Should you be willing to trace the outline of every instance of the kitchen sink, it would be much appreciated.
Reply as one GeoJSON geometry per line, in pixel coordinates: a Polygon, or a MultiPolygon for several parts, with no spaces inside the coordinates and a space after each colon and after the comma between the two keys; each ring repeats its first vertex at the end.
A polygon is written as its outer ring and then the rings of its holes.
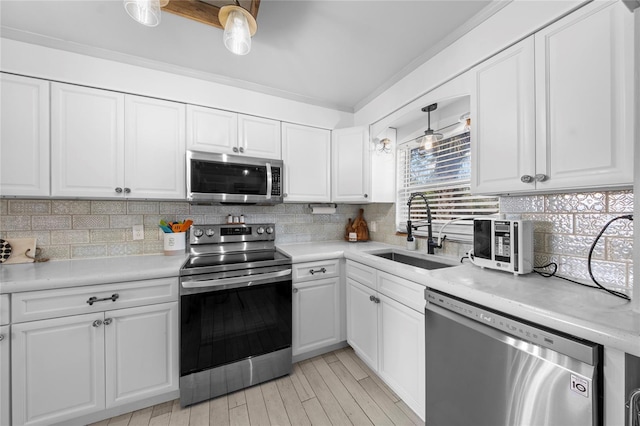
{"type": "Polygon", "coordinates": [[[386,251],[388,252],[372,253],[372,255],[380,257],[401,263],[429,270],[439,269],[454,266],[454,265],[439,262],[427,259],[420,257],[416,257],[392,251],[386,251]]]}

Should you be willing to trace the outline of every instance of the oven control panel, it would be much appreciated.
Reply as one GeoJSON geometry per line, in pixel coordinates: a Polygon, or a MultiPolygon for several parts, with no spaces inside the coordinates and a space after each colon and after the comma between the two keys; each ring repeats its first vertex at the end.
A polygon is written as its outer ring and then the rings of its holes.
{"type": "Polygon", "coordinates": [[[247,242],[274,241],[276,232],[275,229],[275,224],[271,223],[265,224],[244,224],[240,225],[214,224],[209,225],[205,224],[192,225],[189,234],[189,245],[217,244],[236,242],[247,242]]]}

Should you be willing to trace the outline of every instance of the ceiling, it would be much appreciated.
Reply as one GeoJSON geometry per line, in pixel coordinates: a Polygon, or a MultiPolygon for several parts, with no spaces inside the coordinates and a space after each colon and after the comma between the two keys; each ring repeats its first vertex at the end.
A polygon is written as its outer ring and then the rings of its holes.
{"type": "Polygon", "coordinates": [[[257,19],[258,30],[252,41],[252,51],[246,56],[233,55],[223,47],[221,29],[165,12],[159,26],[150,29],[133,21],[125,11],[121,0],[1,0],[0,7],[2,37],[185,74],[347,112],[355,112],[387,88],[505,5],[509,1],[461,0],[261,0],[257,19]]]}

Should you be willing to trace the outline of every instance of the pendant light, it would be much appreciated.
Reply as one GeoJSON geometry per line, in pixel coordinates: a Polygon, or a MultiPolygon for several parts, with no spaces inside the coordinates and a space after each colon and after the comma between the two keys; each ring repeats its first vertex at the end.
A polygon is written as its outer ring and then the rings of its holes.
{"type": "MultiPolygon", "coordinates": [[[[161,0],[124,0],[124,7],[126,11],[133,19],[142,24],[149,27],[154,27],[158,25],[161,19],[161,0]]],[[[165,6],[168,2],[167,0],[163,0],[165,6]]]]}
{"type": "Polygon", "coordinates": [[[226,48],[233,53],[237,55],[245,55],[249,53],[251,48],[251,37],[257,32],[257,24],[254,17],[245,9],[237,5],[228,5],[221,7],[218,15],[220,23],[224,27],[223,41],[226,48]]]}
{"type": "Polygon", "coordinates": [[[441,133],[437,133],[432,130],[430,126],[430,112],[437,110],[437,103],[435,103],[422,108],[422,111],[428,113],[428,129],[426,130],[421,142],[422,148],[423,150],[427,150],[432,148],[434,143],[442,139],[443,135],[441,133]]]}

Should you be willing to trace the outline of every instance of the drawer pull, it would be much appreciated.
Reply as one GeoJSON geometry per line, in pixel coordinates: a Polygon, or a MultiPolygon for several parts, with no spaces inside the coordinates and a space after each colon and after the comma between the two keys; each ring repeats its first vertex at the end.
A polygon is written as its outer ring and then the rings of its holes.
{"type": "Polygon", "coordinates": [[[370,297],[370,301],[374,302],[375,303],[380,303],[380,299],[372,295],[370,297]]]}
{"type": "Polygon", "coordinates": [[[98,326],[102,325],[102,321],[100,320],[96,320],[92,323],[93,327],[100,327],[98,326]]]}
{"type": "Polygon", "coordinates": [[[112,294],[112,296],[104,298],[99,299],[96,297],[91,297],[87,300],[86,304],[87,303],[91,306],[96,302],[106,301],[110,300],[115,302],[119,297],[119,294],[115,293],[117,294],[112,294]]]}
{"type": "Polygon", "coordinates": [[[326,273],[326,268],[322,267],[324,268],[318,269],[320,270],[316,270],[310,269],[309,272],[312,276],[313,275],[316,273],[326,273]]]}
{"type": "Polygon", "coordinates": [[[105,326],[110,325],[112,323],[113,319],[111,318],[106,318],[103,323],[104,323],[105,326]]]}

